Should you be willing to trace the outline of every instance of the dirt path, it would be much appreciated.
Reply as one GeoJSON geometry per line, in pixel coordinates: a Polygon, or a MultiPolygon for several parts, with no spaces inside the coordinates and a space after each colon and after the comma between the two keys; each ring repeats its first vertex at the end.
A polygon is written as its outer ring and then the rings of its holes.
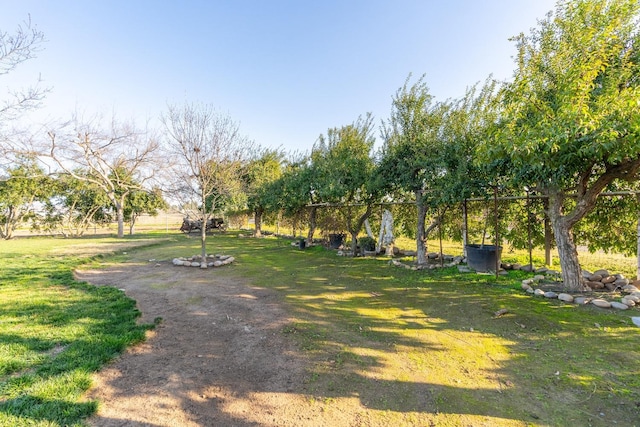
{"type": "Polygon", "coordinates": [[[111,285],[124,290],[128,296],[136,300],[144,322],[152,322],[159,316],[163,321],[150,334],[146,342],[131,349],[95,376],[94,385],[87,396],[100,402],[99,413],[89,421],[94,426],[319,426],[362,425],[360,417],[365,409],[357,403],[346,401],[333,406],[329,412],[324,405],[317,404],[304,393],[304,360],[282,333],[282,328],[289,320],[273,291],[248,286],[240,281],[221,278],[215,271],[175,267],[167,263],[147,266],[120,265],[106,270],[78,271],[77,278],[98,285],[111,285]]]}

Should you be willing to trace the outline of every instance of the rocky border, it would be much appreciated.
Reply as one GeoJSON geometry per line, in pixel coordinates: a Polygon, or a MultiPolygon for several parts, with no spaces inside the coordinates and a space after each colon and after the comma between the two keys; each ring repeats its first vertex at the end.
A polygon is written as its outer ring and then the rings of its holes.
{"type": "Polygon", "coordinates": [[[640,289],[632,284],[626,284],[616,289],[625,294],[620,299],[620,301],[610,301],[601,297],[593,297],[582,295],[573,295],[565,292],[559,293],[552,291],[545,291],[539,287],[535,287],[543,280],[547,279],[547,276],[540,274],[532,278],[524,279],[521,284],[522,289],[526,292],[535,296],[539,296],[551,299],[558,299],[567,303],[573,303],[579,305],[585,305],[590,304],[602,308],[612,308],[622,310],[626,310],[636,306],[640,306],[640,289]]]}
{"type": "MultiPolygon", "coordinates": [[[[205,260],[206,264],[206,267],[219,267],[233,263],[236,259],[232,256],[215,254],[217,255],[207,255],[205,260]]],[[[197,267],[206,268],[202,266],[203,263],[202,256],[198,255],[196,255],[187,258],[183,257],[175,258],[172,261],[173,265],[178,266],[193,267],[197,267]]]]}

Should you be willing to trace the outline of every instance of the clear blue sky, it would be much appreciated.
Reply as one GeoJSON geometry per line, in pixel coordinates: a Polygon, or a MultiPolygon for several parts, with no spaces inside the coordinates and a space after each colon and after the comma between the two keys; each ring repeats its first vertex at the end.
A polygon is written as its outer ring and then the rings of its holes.
{"type": "Polygon", "coordinates": [[[469,86],[492,75],[503,80],[512,76],[515,45],[507,39],[536,25],[536,21],[555,6],[554,0],[309,0],[147,1],[137,0],[0,0],[0,30],[11,32],[30,15],[32,21],[48,40],[37,57],[13,72],[11,76],[0,76],[0,97],[5,96],[4,86],[34,81],[39,75],[52,90],[38,116],[69,118],[75,109],[89,115],[115,112],[120,119],[155,120],[169,103],[198,102],[211,104],[240,123],[241,131],[261,145],[290,151],[308,151],[321,133],[329,128],[349,124],[362,114],[372,111],[378,123],[389,116],[392,96],[411,72],[416,78],[424,73],[432,94],[439,100],[460,97],[469,86]]]}

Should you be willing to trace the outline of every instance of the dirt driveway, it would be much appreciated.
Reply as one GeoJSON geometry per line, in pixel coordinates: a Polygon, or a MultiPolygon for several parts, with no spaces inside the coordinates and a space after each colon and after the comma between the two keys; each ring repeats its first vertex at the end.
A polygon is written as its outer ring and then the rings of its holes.
{"type": "Polygon", "coordinates": [[[131,349],[96,375],[88,397],[100,401],[99,412],[89,421],[92,426],[334,426],[366,425],[366,410],[357,399],[343,399],[328,406],[311,398],[304,390],[306,361],[282,332],[283,327],[290,321],[277,295],[269,290],[248,286],[239,279],[222,278],[215,271],[172,266],[168,263],[150,263],[144,266],[124,264],[107,269],[78,271],[77,278],[98,285],[109,285],[119,288],[136,301],[142,313],[142,322],[150,322],[162,317],[161,323],[149,335],[147,341],[131,349]]]}

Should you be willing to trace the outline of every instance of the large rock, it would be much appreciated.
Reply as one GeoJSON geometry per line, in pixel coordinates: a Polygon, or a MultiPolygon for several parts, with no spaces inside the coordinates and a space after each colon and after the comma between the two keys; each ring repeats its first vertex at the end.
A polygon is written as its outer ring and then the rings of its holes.
{"type": "Polygon", "coordinates": [[[636,302],[633,300],[629,299],[625,297],[621,299],[621,303],[622,303],[630,307],[632,307],[636,305],[636,302]]]}
{"type": "Polygon", "coordinates": [[[613,308],[622,310],[626,310],[630,307],[628,305],[618,302],[611,302],[610,305],[613,308]]]}
{"type": "Polygon", "coordinates": [[[601,278],[603,279],[600,281],[605,284],[610,283],[612,283],[616,281],[616,277],[612,275],[601,278]]]}
{"type": "Polygon", "coordinates": [[[565,302],[569,302],[570,303],[574,301],[574,297],[572,295],[565,293],[561,293],[558,295],[558,299],[565,302]]]}
{"type": "Polygon", "coordinates": [[[581,305],[585,305],[591,302],[591,298],[585,297],[575,297],[573,302],[576,304],[581,305]]]}
{"type": "Polygon", "coordinates": [[[557,278],[561,277],[561,273],[560,272],[555,270],[550,269],[546,271],[545,275],[548,277],[557,278]]]}
{"type": "Polygon", "coordinates": [[[635,302],[635,303],[639,303],[640,301],[640,296],[635,295],[631,294],[624,297],[624,298],[635,302]]]}
{"type": "Polygon", "coordinates": [[[602,280],[603,276],[599,274],[595,274],[595,273],[591,275],[587,278],[588,281],[595,282],[599,282],[602,280]]]}
{"type": "Polygon", "coordinates": [[[586,281],[588,282],[584,283],[592,289],[602,289],[606,286],[601,282],[597,281],[586,281]]]}
{"type": "Polygon", "coordinates": [[[638,292],[640,290],[634,285],[628,284],[622,287],[623,292],[624,291],[630,293],[638,292]]]}
{"type": "Polygon", "coordinates": [[[550,291],[546,291],[548,292],[544,292],[544,296],[547,298],[554,299],[558,297],[558,294],[556,292],[550,291]]]}
{"type": "Polygon", "coordinates": [[[545,292],[541,289],[535,289],[534,291],[534,295],[537,296],[544,296],[545,292]]]}
{"type": "Polygon", "coordinates": [[[629,280],[625,278],[621,278],[619,279],[618,279],[613,283],[617,286],[622,288],[623,287],[629,285],[629,280]]]}
{"type": "Polygon", "coordinates": [[[591,299],[591,304],[601,308],[609,308],[611,307],[611,303],[603,299],[597,298],[592,300],[591,299]]]}
{"type": "Polygon", "coordinates": [[[610,275],[609,271],[605,269],[599,269],[601,270],[597,270],[592,274],[596,274],[602,276],[600,277],[605,277],[610,275]]]}

